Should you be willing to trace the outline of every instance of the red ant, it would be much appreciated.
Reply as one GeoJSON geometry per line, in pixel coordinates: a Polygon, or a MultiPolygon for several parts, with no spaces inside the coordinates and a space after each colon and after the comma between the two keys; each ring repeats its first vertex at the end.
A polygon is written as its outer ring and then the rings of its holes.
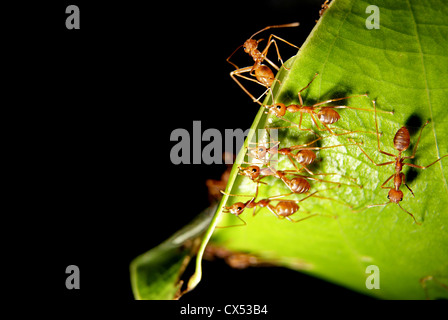
{"type": "MultiPolygon", "coordinates": [[[[316,103],[311,106],[305,106],[301,96],[301,92],[308,88],[317,76],[317,72],[313,78],[307,86],[303,88],[298,92],[298,96],[300,104],[292,104],[288,106],[282,103],[276,103],[270,106],[266,105],[265,106],[268,110],[266,113],[272,112],[274,115],[281,119],[291,123],[300,130],[310,131],[313,132],[312,130],[301,127],[303,115],[304,113],[308,113],[319,131],[329,131],[332,135],[337,136],[328,125],[336,123],[340,119],[340,115],[333,109],[342,109],[342,108],[366,111],[373,112],[373,110],[342,105],[338,106],[321,106],[331,102],[343,100],[356,97],[369,96],[364,94],[327,100],[323,102],[316,103]],[[294,113],[299,112],[300,116],[298,125],[282,117],[287,113],[285,112],[294,113]],[[324,127],[323,129],[319,127],[316,117],[324,127]],[[319,111],[314,111],[319,108],[319,111]]],[[[343,134],[349,134],[363,131],[350,131],[343,134]]],[[[381,111],[376,111],[379,112],[392,114],[395,112],[381,111]]],[[[343,135],[342,133],[337,135],[343,135]]]]}
{"type": "MultiPolygon", "coordinates": [[[[243,226],[247,224],[240,216],[246,208],[254,208],[253,215],[254,217],[256,213],[256,207],[264,208],[268,208],[277,218],[281,219],[285,218],[291,222],[296,223],[315,216],[320,214],[312,214],[309,216],[296,220],[291,219],[290,216],[300,210],[300,206],[297,204],[311,197],[315,197],[320,198],[334,200],[334,199],[318,196],[315,194],[322,190],[319,190],[299,200],[282,200],[278,202],[276,206],[271,205],[271,201],[276,199],[285,197],[290,195],[294,193],[290,193],[266,198],[256,202],[255,200],[258,194],[258,183],[255,195],[250,199],[246,203],[240,202],[235,203],[230,206],[226,206],[222,209],[224,213],[230,213],[235,215],[239,219],[243,222],[243,224],[221,227],[222,228],[237,226],[243,226]]],[[[246,195],[238,195],[228,194],[223,191],[220,191],[224,194],[231,196],[248,196],[246,195]]],[[[335,218],[334,216],[331,217],[335,218]]]]}
{"type": "MultiPolygon", "coordinates": [[[[321,10],[319,10],[319,18],[321,17],[328,8],[329,7],[328,2],[329,4],[330,0],[326,0],[321,6],[321,10]]],[[[317,22],[319,20],[316,20],[316,24],[317,22]]]]}
{"type": "Polygon", "coordinates": [[[258,40],[252,39],[255,35],[266,30],[274,28],[296,27],[300,24],[297,22],[288,24],[268,26],[255,33],[242,45],[238,46],[236,50],[225,60],[237,68],[229,74],[235,82],[251,97],[253,101],[261,105],[260,99],[271,87],[275,79],[274,73],[272,71],[268,66],[262,64],[263,61],[266,61],[278,71],[280,69],[274,63],[267,58],[267,53],[272,43],[275,45],[277,54],[279,61],[283,64],[276,41],[273,37],[286,43],[298,49],[298,47],[279,37],[271,34],[268,40],[268,44],[261,53],[258,49],[258,45],[263,39],[258,40]],[[230,58],[243,46],[244,51],[252,57],[255,63],[251,66],[243,68],[239,68],[237,65],[230,61],[230,58]],[[268,89],[257,99],[241,84],[235,76],[236,76],[261,84],[268,89]],[[249,72],[251,76],[256,78],[256,80],[252,78],[243,75],[241,74],[249,72]]]}
{"type": "MultiPolygon", "coordinates": [[[[398,152],[398,156],[381,150],[380,145],[380,141],[378,131],[378,124],[376,112],[375,111],[375,123],[377,135],[378,151],[383,154],[394,158],[396,160],[377,164],[357,143],[358,148],[362,151],[373,164],[377,166],[395,165],[395,171],[380,187],[384,189],[390,189],[388,195],[389,203],[370,205],[360,210],[372,207],[379,206],[384,206],[393,203],[397,204],[402,210],[410,215],[414,220],[416,224],[421,225],[421,223],[417,222],[413,214],[402,208],[399,202],[403,200],[403,193],[399,188],[403,184],[407,187],[413,196],[415,195],[412,190],[405,182],[405,176],[402,172],[404,166],[408,166],[420,169],[426,169],[439,161],[448,155],[445,155],[426,166],[422,166],[404,162],[405,159],[413,159],[415,155],[423,130],[429,122],[429,120],[422,126],[418,139],[411,156],[402,156],[402,153],[407,150],[410,144],[410,135],[408,129],[404,126],[399,129],[396,133],[393,141],[394,147],[398,152]],[[392,178],[393,180],[394,187],[384,187],[392,178]]],[[[374,110],[376,111],[376,105],[375,101],[372,101],[374,105],[374,110]]]]}
{"type": "MultiPolygon", "coordinates": [[[[254,150],[251,154],[255,156],[255,158],[261,161],[266,157],[267,153],[272,155],[277,154],[286,155],[289,159],[292,164],[295,168],[297,173],[303,170],[307,171],[311,175],[315,175],[312,171],[306,167],[315,161],[316,157],[316,153],[311,150],[320,150],[333,148],[350,145],[354,145],[356,143],[338,145],[323,147],[308,147],[311,145],[325,137],[318,137],[318,138],[308,143],[300,145],[296,145],[286,148],[277,149],[280,142],[275,142],[274,146],[268,148],[261,145],[254,148],[249,147],[248,150],[254,150]],[[293,159],[297,161],[302,167],[300,170],[294,162],[293,159]],[[292,151],[297,150],[299,151],[295,155],[292,151]]],[[[322,173],[317,175],[337,175],[344,176],[339,174],[331,173],[322,173]]],[[[345,177],[354,181],[357,181],[350,177],[343,176],[345,177]]],[[[268,162],[271,160],[269,158],[268,162]]],[[[363,187],[359,186],[361,188],[363,187]]]]}
{"type": "MultiPolygon", "coordinates": [[[[320,182],[329,183],[335,184],[339,186],[342,185],[353,186],[347,184],[331,181],[314,178],[312,177],[295,174],[292,174],[295,178],[289,179],[286,177],[293,172],[297,172],[293,170],[287,170],[283,171],[279,170],[276,170],[271,167],[267,167],[261,168],[256,165],[252,165],[245,168],[239,167],[238,166],[239,170],[238,174],[246,176],[253,181],[258,184],[258,183],[267,184],[261,180],[268,176],[273,176],[283,181],[292,193],[306,193],[310,190],[311,186],[307,180],[311,180],[320,182]]],[[[329,174],[322,174],[325,175],[331,175],[329,174]]]]}

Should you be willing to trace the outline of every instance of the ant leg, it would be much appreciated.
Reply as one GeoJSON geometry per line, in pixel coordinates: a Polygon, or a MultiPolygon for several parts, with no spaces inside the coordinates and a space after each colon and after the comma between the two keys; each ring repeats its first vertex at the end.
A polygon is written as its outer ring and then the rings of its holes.
{"type": "Polygon", "coordinates": [[[264,57],[264,61],[266,61],[274,68],[278,71],[281,69],[269,59],[266,57],[264,57]]]}
{"type": "MultiPolygon", "coordinates": [[[[299,172],[298,172],[294,170],[284,170],[284,172],[291,173],[295,173],[293,172],[299,173],[303,169],[308,173],[313,176],[325,175],[326,176],[331,176],[335,175],[346,178],[356,183],[356,178],[353,178],[349,176],[344,175],[337,173],[314,173],[304,166],[302,164],[303,168],[299,170],[299,172]]],[[[355,184],[361,189],[364,188],[360,185],[355,184]]],[[[337,184],[341,184],[345,185],[345,184],[337,182],[337,184]]],[[[352,185],[347,185],[350,186],[354,186],[352,185]]],[[[325,179],[324,181],[326,181],[325,179]]]]}
{"type": "MultiPolygon", "coordinates": [[[[285,69],[289,71],[291,69],[287,69],[284,65],[284,63],[280,55],[278,47],[276,42],[273,38],[271,41],[271,39],[273,35],[271,34],[268,41],[268,45],[266,47],[263,51],[262,53],[265,57],[265,60],[269,62],[271,61],[266,57],[266,55],[268,50],[272,43],[274,43],[274,47],[275,46],[278,59],[281,63],[281,64],[285,69]]],[[[279,71],[279,69],[276,70],[279,71]]]]}
{"type": "Polygon", "coordinates": [[[223,228],[236,227],[241,226],[245,226],[248,224],[240,217],[238,216],[240,215],[235,215],[235,217],[237,217],[241,222],[242,220],[243,224],[239,224],[226,226],[217,226],[214,228],[219,228],[219,229],[223,228]]]}
{"type": "Polygon", "coordinates": [[[280,218],[281,217],[277,214],[272,206],[272,205],[269,204],[265,207],[267,207],[269,211],[273,213],[279,220],[280,218]]]}
{"type": "Polygon", "coordinates": [[[445,289],[448,290],[448,286],[444,284],[438,280],[434,277],[430,275],[424,277],[419,280],[420,284],[424,290],[425,292],[426,300],[430,300],[427,287],[426,284],[427,281],[432,281],[439,285],[445,289]]]}
{"type": "Polygon", "coordinates": [[[298,96],[300,103],[301,106],[303,106],[303,101],[301,96],[301,92],[308,88],[318,75],[318,73],[315,73],[314,77],[312,79],[307,85],[307,86],[303,88],[298,92],[298,96]]]}
{"type": "Polygon", "coordinates": [[[303,117],[303,113],[301,111],[300,113],[299,124],[298,129],[304,131],[309,131],[314,134],[317,135],[312,129],[302,128],[301,126],[303,117]]]}
{"type": "Polygon", "coordinates": [[[402,207],[401,206],[398,202],[397,204],[403,211],[407,213],[412,217],[414,221],[417,225],[421,225],[421,223],[417,222],[413,214],[409,212],[402,207]]]}
{"type": "Polygon", "coordinates": [[[271,91],[271,98],[272,96],[272,92],[271,87],[269,87],[253,102],[256,102],[260,104],[260,99],[267,94],[268,91],[271,91]]]}
{"type": "Polygon", "coordinates": [[[330,135],[336,136],[336,135],[326,124],[321,122],[321,124],[326,128],[324,129],[320,128],[317,122],[317,121],[312,113],[310,113],[310,115],[312,119],[319,131],[328,131],[332,134],[330,135]]]}
{"type": "Polygon", "coordinates": [[[302,177],[306,179],[323,182],[334,183],[332,184],[351,186],[355,186],[360,188],[362,190],[363,186],[356,183],[356,179],[351,177],[336,173],[314,173],[305,166],[306,165],[300,164],[303,167],[300,169],[298,168],[290,155],[288,155],[288,157],[290,161],[296,170],[286,170],[283,172],[292,173],[298,177],[302,177]],[[313,176],[318,175],[337,175],[348,179],[354,182],[355,182],[355,185],[338,182],[331,181],[319,179],[307,176],[299,175],[293,173],[299,173],[303,170],[304,170],[308,173],[313,176]]]}
{"type": "MultiPolygon", "coordinates": [[[[376,116],[378,112],[385,113],[394,114],[393,110],[392,112],[384,111],[377,111],[375,102],[373,100],[373,102],[375,106],[374,110],[367,109],[354,107],[344,106],[346,105],[332,106],[326,106],[318,108],[321,110],[324,109],[349,109],[367,111],[371,112],[375,112],[375,120],[377,121],[377,120],[376,116]]],[[[354,97],[367,96],[367,94],[362,95],[348,97],[335,99],[328,100],[314,105],[311,107],[318,107],[318,106],[332,101],[336,101],[344,99],[352,98],[354,97]]],[[[379,142],[379,134],[378,129],[377,122],[376,123],[376,132],[378,139],[378,144],[379,142]]],[[[379,151],[385,154],[390,155],[392,154],[385,153],[383,150],[382,152],[379,146],[379,151]]],[[[368,133],[372,133],[370,132],[365,132],[368,133]]],[[[359,131],[357,132],[361,132],[363,131],[359,131]]],[[[356,131],[351,131],[354,132],[356,131]]]]}
{"type": "Polygon", "coordinates": [[[255,146],[256,147],[251,147],[247,146],[246,149],[249,154],[249,150],[254,150],[250,152],[253,156],[253,158],[257,159],[261,161],[262,161],[262,158],[265,158],[267,153],[269,153],[273,155],[277,153],[277,147],[280,143],[280,141],[271,141],[267,142],[249,142],[249,144],[254,144],[255,146]],[[266,144],[275,144],[271,147],[265,147],[266,144]]]}
{"type": "Polygon", "coordinates": [[[311,218],[316,216],[320,214],[311,214],[311,215],[298,219],[294,220],[289,217],[285,217],[287,220],[293,223],[295,223],[311,218]]]}
{"type": "MultiPolygon", "coordinates": [[[[303,212],[312,216],[309,217],[318,216],[329,218],[336,219],[339,217],[335,215],[329,215],[317,213],[313,214],[309,211],[305,209],[301,208],[301,212],[303,212]]],[[[292,221],[289,219],[288,219],[288,220],[292,221]]],[[[304,219],[306,219],[305,217],[304,219]]],[[[294,222],[293,220],[292,222],[294,222]]]]}
{"type": "MultiPolygon", "coordinates": [[[[272,42],[273,40],[276,47],[278,46],[275,44],[275,40],[272,39],[273,37],[297,49],[299,49],[301,48],[291,43],[286,40],[279,37],[273,34],[271,34],[268,40],[269,43],[272,42]]],[[[279,60],[281,60],[281,58],[277,47],[277,51],[277,52],[279,60]]],[[[268,53],[266,52],[268,47],[263,50],[263,53],[268,53]]],[[[269,46],[271,44],[268,44],[268,45],[269,46]]]]}
{"type": "Polygon", "coordinates": [[[300,200],[291,200],[297,203],[301,202],[313,196],[317,193],[321,191],[325,191],[323,190],[318,190],[314,192],[305,197],[300,200]]]}
{"type": "Polygon", "coordinates": [[[448,155],[445,155],[443,156],[432,163],[426,166],[421,166],[409,163],[403,163],[403,165],[405,165],[416,168],[423,169],[423,170],[431,166],[444,158],[448,156],[448,155]]]}
{"type": "Polygon", "coordinates": [[[306,167],[302,165],[302,169],[299,169],[296,165],[291,155],[289,153],[287,156],[290,162],[294,167],[296,170],[296,172],[299,172],[305,168],[306,167]]]}
{"type": "Polygon", "coordinates": [[[385,206],[391,203],[390,201],[382,204],[375,204],[366,206],[359,209],[353,210],[351,211],[356,212],[360,212],[365,210],[366,209],[374,207],[385,206]]]}
{"type": "MultiPolygon", "coordinates": [[[[266,57],[267,53],[268,50],[273,42],[276,48],[276,51],[278,59],[286,70],[291,70],[287,68],[286,68],[280,54],[276,41],[273,38],[272,40],[273,37],[285,43],[298,49],[300,49],[300,48],[293,44],[273,34],[271,34],[268,40],[268,44],[261,54],[265,57],[266,57]]],[[[267,60],[266,58],[264,59],[267,60]]]]}
{"type": "Polygon", "coordinates": [[[317,113],[310,113],[310,115],[318,130],[321,131],[328,131],[333,136],[337,136],[350,134],[358,132],[366,133],[370,133],[371,132],[359,131],[350,131],[345,129],[339,128],[331,128],[328,126],[323,122],[319,120],[319,122],[323,125],[325,129],[321,128],[320,128],[314,115],[317,113]],[[346,131],[345,133],[337,134],[335,134],[332,130],[332,129],[336,129],[346,131]]]}
{"type": "Polygon", "coordinates": [[[234,81],[238,84],[243,91],[250,96],[253,101],[253,102],[257,102],[258,104],[262,105],[262,103],[258,101],[261,97],[257,99],[241,84],[235,76],[237,76],[247,80],[252,81],[264,86],[264,85],[259,82],[258,80],[248,77],[241,75],[241,73],[250,72],[250,71],[252,67],[246,67],[244,68],[235,70],[230,73],[230,75],[234,81]]]}
{"type": "MultiPolygon", "coordinates": [[[[306,128],[302,128],[302,124],[303,114],[301,111],[300,114],[299,123],[297,124],[283,117],[277,116],[277,118],[290,123],[294,125],[293,126],[275,127],[270,128],[273,129],[277,129],[290,128],[294,127],[297,128],[302,131],[308,131],[312,133],[316,136],[318,136],[312,129],[306,128]]],[[[268,113],[267,111],[266,114],[268,113]]],[[[323,138],[322,136],[321,138],[323,138]]]]}
{"type": "Polygon", "coordinates": [[[387,202],[383,204],[379,204],[369,205],[364,208],[368,208],[380,206],[385,206],[391,203],[390,201],[388,202],[387,202]]]}
{"type": "MultiPolygon", "coordinates": [[[[289,192],[291,193],[283,194],[279,195],[266,198],[268,200],[274,200],[280,198],[287,197],[287,196],[295,194],[294,192],[289,192]]],[[[290,200],[293,201],[295,200],[290,200]]]]}
{"type": "Polygon", "coordinates": [[[230,58],[244,45],[242,45],[238,46],[235,50],[235,51],[225,60],[237,69],[239,69],[239,67],[237,65],[230,61],[230,58]]]}
{"type": "Polygon", "coordinates": [[[391,187],[385,187],[385,186],[395,175],[396,174],[392,174],[380,187],[384,189],[394,189],[391,187]]]}
{"type": "MultiPolygon", "coordinates": [[[[369,205],[365,207],[360,209],[354,210],[353,211],[357,212],[362,211],[368,208],[380,206],[385,206],[393,202],[390,201],[388,202],[383,204],[379,204],[369,205]]],[[[398,202],[397,204],[402,210],[410,215],[413,219],[416,224],[421,225],[421,223],[417,222],[413,214],[404,209],[398,202]]],[[[391,189],[393,188],[388,188],[391,189]]]]}
{"type": "MultiPolygon", "coordinates": [[[[310,173],[313,175],[320,175],[331,176],[336,175],[342,177],[343,177],[356,183],[354,184],[359,187],[361,190],[363,187],[364,186],[356,184],[357,180],[356,178],[355,178],[337,173],[310,173]]],[[[350,185],[348,186],[352,186],[354,185],[350,185]]]]}
{"type": "MultiPolygon", "coordinates": [[[[333,183],[331,184],[350,186],[356,186],[362,189],[363,187],[357,184],[355,184],[355,185],[338,182],[326,180],[316,178],[307,176],[305,176],[297,175],[305,179],[321,182],[328,183],[333,183]]],[[[353,178],[344,176],[336,173],[323,173],[319,174],[313,174],[316,175],[337,175],[352,179],[353,180],[354,180],[353,178]]]]}
{"type": "Polygon", "coordinates": [[[237,194],[232,194],[224,192],[226,191],[220,190],[221,193],[228,196],[241,197],[249,197],[253,198],[255,196],[251,195],[237,194]]]}
{"type": "MultiPolygon", "coordinates": [[[[396,163],[396,161],[392,161],[378,164],[371,158],[368,155],[360,146],[359,144],[354,141],[354,140],[349,138],[348,140],[355,143],[358,147],[367,157],[374,165],[378,166],[382,166],[389,165],[395,163],[396,163]]],[[[394,156],[395,157],[394,155],[389,154],[390,156],[394,156]]]]}
{"type": "MultiPolygon", "coordinates": [[[[269,129],[276,129],[289,128],[293,127],[297,128],[302,131],[308,131],[316,135],[316,133],[311,129],[307,128],[303,128],[301,127],[302,119],[303,114],[301,112],[300,115],[299,124],[297,124],[283,117],[278,116],[276,117],[286,122],[288,122],[292,124],[292,126],[276,127],[272,127],[269,129]]],[[[268,111],[264,113],[268,114],[270,112],[268,111]]]]}
{"type": "MultiPolygon", "coordinates": [[[[334,146],[320,147],[308,147],[308,146],[313,144],[318,141],[326,137],[318,137],[318,138],[312,141],[301,145],[297,145],[289,147],[289,149],[294,150],[298,149],[302,150],[306,149],[307,150],[315,150],[326,149],[343,146],[350,145],[354,145],[357,143],[347,144],[343,144],[334,146]]],[[[345,133],[341,134],[334,135],[337,136],[345,135],[345,133]]],[[[360,143],[363,144],[363,142],[360,143]]]]}
{"type": "Polygon", "coordinates": [[[366,131],[359,130],[351,131],[346,129],[340,128],[330,128],[334,130],[335,129],[345,131],[345,133],[337,134],[333,135],[335,136],[344,135],[355,133],[359,133],[372,134],[376,134],[376,132],[366,131]]]}
{"type": "MultiPolygon", "coordinates": [[[[344,100],[351,98],[357,97],[368,96],[367,92],[366,94],[362,94],[358,95],[344,97],[326,100],[327,101],[320,102],[313,105],[312,106],[312,107],[316,107],[315,108],[324,104],[337,101],[344,100]]],[[[363,109],[345,106],[340,106],[338,107],[343,107],[356,109],[368,111],[373,112],[372,110],[368,109],[363,109]]],[[[327,106],[325,107],[320,107],[323,108],[332,108],[332,106],[327,106]]],[[[389,113],[391,112],[382,111],[378,111],[381,112],[389,113]]],[[[393,112],[392,113],[393,115],[393,112]]]]}
{"type": "Polygon", "coordinates": [[[402,182],[407,188],[411,193],[415,199],[415,196],[411,188],[406,184],[405,179],[405,175],[404,173],[400,173],[402,181],[402,182]]]}
{"type": "MultiPolygon", "coordinates": [[[[386,113],[390,114],[394,114],[394,112],[392,111],[381,111],[383,110],[376,111],[368,109],[355,107],[352,107],[344,105],[339,105],[337,106],[329,106],[319,107],[322,109],[326,108],[339,109],[349,109],[365,111],[373,112],[386,113]]],[[[359,97],[357,96],[353,96],[352,97],[348,97],[346,98],[359,97]]],[[[324,103],[319,103],[318,105],[322,104],[324,103]]],[[[363,96],[365,95],[360,95],[363,96]]],[[[313,107],[315,106],[314,104],[313,107]]],[[[331,101],[330,99],[329,101],[331,101]]],[[[325,103],[327,102],[323,102],[325,103]]]]}
{"type": "MultiPolygon", "coordinates": [[[[319,198],[322,199],[335,201],[340,203],[344,205],[349,207],[350,209],[354,208],[352,206],[340,200],[332,198],[320,196],[314,195],[313,197],[319,198]]],[[[327,182],[329,181],[324,181],[327,182]]]]}
{"type": "Polygon", "coordinates": [[[420,141],[420,140],[423,130],[429,122],[429,120],[427,120],[427,121],[422,127],[420,131],[419,137],[417,141],[417,142],[414,147],[412,156],[403,157],[403,159],[413,159],[415,156],[416,151],[419,143],[420,141]]]}
{"type": "MultiPolygon", "coordinates": [[[[299,22],[295,22],[293,23],[278,25],[276,25],[268,26],[260,30],[253,34],[250,38],[251,39],[256,35],[259,33],[260,33],[269,29],[275,28],[294,27],[295,27],[299,26],[299,22]]],[[[280,38],[273,35],[271,35],[268,42],[270,42],[272,36],[273,36],[287,43],[288,44],[297,48],[296,46],[280,38]]],[[[263,50],[263,55],[265,56],[268,47],[263,50]]],[[[260,42],[261,40],[257,41],[260,42]]],[[[277,50],[278,52],[278,49],[277,50]]]]}
{"type": "MultiPolygon", "coordinates": [[[[314,141],[307,144],[304,144],[305,147],[297,146],[294,147],[297,147],[293,149],[291,146],[290,149],[295,150],[295,149],[306,150],[316,150],[327,149],[344,146],[352,145],[356,145],[356,143],[347,144],[343,144],[331,146],[321,147],[306,147],[308,145],[314,143],[314,141]]],[[[338,134],[337,136],[341,135],[345,135],[343,134],[338,134]]],[[[314,140],[317,141],[318,139],[314,140]]],[[[362,141],[361,144],[363,144],[362,141]]]]}
{"type": "MultiPolygon", "coordinates": [[[[342,105],[338,106],[331,106],[331,108],[338,109],[349,109],[360,110],[365,111],[374,112],[373,110],[361,108],[355,107],[353,107],[342,105]]],[[[391,114],[393,115],[395,113],[392,111],[388,111],[378,110],[375,112],[391,114]]],[[[327,108],[326,106],[324,107],[320,107],[323,108],[327,108]]],[[[355,97],[359,97],[357,96],[352,96],[355,97]]],[[[330,108],[330,106],[327,107],[330,108]]],[[[365,95],[360,95],[363,96],[365,95]]]]}
{"type": "MultiPolygon", "coordinates": [[[[313,148],[308,146],[313,144],[318,141],[324,138],[325,137],[318,137],[318,138],[307,143],[299,145],[297,145],[289,147],[289,149],[293,150],[300,149],[304,149],[313,148]]],[[[317,146],[316,148],[318,148],[317,146]]]]}
{"type": "MultiPolygon", "coordinates": [[[[413,152],[412,156],[403,157],[403,159],[412,159],[416,156],[415,155],[422,133],[423,130],[429,122],[429,119],[422,127],[420,131],[419,137],[415,146],[413,152]]],[[[447,157],[448,155],[444,155],[430,164],[426,166],[422,166],[416,165],[409,163],[403,163],[403,165],[408,165],[408,166],[417,168],[421,169],[425,169],[431,166],[439,161],[445,157],[447,157]]]]}
{"type": "Polygon", "coordinates": [[[377,112],[376,107],[376,101],[374,100],[372,100],[373,106],[374,104],[375,120],[375,124],[377,136],[378,150],[379,152],[388,156],[395,157],[395,155],[382,151],[380,147],[380,142],[378,126],[377,112]]]}

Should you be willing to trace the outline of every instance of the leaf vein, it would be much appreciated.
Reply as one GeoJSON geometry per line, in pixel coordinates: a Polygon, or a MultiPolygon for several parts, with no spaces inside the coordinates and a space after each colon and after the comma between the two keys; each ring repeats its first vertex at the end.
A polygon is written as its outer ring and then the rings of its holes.
{"type": "MultiPolygon", "coordinates": [[[[432,108],[430,93],[426,68],[424,60],[424,56],[421,42],[418,31],[418,24],[415,16],[414,11],[411,5],[410,0],[406,0],[411,13],[412,19],[414,23],[415,36],[417,41],[420,53],[423,72],[426,89],[425,89],[428,102],[428,106],[430,114],[431,122],[433,122],[432,129],[434,137],[437,156],[437,158],[440,158],[440,151],[438,145],[437,134],[436,134],[432,108]]],[[[439,166],[441,170],[445,189],[448,194],[448,185],[445,177],[443,174],[443,166],[442,161],[439,161],[439,166]]]]}

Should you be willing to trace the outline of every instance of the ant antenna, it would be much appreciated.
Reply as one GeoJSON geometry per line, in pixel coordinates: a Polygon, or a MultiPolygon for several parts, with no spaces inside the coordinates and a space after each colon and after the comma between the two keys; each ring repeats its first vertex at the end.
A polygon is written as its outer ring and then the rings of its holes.
{"type": "Polygon", "coordinates": [[[249,39],[251,39],[256,35],[266,30],[274,28],[292,27],[296,27],[299,26],[299,22],[296,22],[287,24],[280,25],[276,25],[268,26],[258,31],[252,35],[249,39]]]}
{"type": "Polygon", "coordinates": [[[402,207],[401,206],[398,202],[397,204],[402,210],[410,215],[413,219],[417,225],[421,225],[421,223],[417,222],[413,214],[409,212],[402,207]]]}

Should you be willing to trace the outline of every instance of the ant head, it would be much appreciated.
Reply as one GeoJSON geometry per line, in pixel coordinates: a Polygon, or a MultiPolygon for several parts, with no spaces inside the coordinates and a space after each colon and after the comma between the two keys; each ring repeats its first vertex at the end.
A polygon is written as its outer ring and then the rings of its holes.
{"type": "Polygon", "coordinates": [[[277,103],[275,104],[274,104],[270,107],[269,108],[277,117],[281,117],[285,115],[286,113],[286,108],[285,104],[281,103],[277,103]]]}
{"type": "Polygon", "coordinates": [[[259,145],[261,146],[249,148],[247,149],[252,150],[252,154],[256,155],[255,156],[255,158],[264,158],[267,152],[267,148],[265,146],[259,145]]]}
{"type": "Polygon", "coordinates": [[[253,39],[249,39],[247,40],[246,40],[243,46],[244,51],[247,53],[249,53],[256,49],[257,49],[258,45],[258,41],[253,39]]]}
{"type": "Polygon", "coordinates": [[[260,174],[260,169],[258,166],[252,165],[254,166],[249,166],[245,168],[239,167],[239,172],[240,174],[248,177],[253,180],[254,179],[256,179],[260,174]]]}
{"type": "Polygon", "coordinates": [[[244,210],[245,208],[245,204],[241,202],[237,202],[229,207],[225,207],[226,211],[224,212],[229,212],[237,216],[241,214],[244,210]]]}
{"type": "Polygon", "coordinates": [[[403,192],[399,190],[391,189],[390,190],[387,197],[392,202],[398,204],[401,200],[402,202],[403,196],[403,192]]]}
{"type": "Polygon", "coordinates": [[[259,156],[257,157],[263,158],[265,157],[267,152],[267,148],[264,146],[260,146],[256,148],[256,154],[259,156]]]}

